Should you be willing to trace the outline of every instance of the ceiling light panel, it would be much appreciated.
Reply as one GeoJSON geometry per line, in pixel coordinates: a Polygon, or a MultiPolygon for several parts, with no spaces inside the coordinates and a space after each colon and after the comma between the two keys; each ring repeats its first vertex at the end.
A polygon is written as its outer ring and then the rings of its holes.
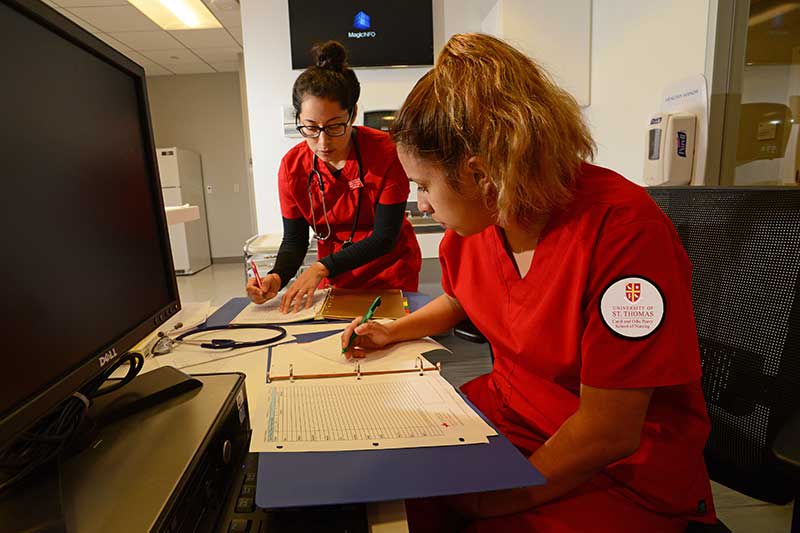
{"type": "Polygon", "coordinates": [[[204,29],[221,28],[222,26],[201,0],[128,0],[128,2],[165,30],[204,29]]]}

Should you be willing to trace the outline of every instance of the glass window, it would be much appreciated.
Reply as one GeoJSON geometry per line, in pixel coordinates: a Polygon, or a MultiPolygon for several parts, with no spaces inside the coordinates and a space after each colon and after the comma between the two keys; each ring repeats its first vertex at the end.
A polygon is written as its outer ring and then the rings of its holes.
{"type": "Polygon", "coordinates": [[[724,156],[733,175],[723,176],[723,182],[736,185],[800,185],[800,153],[798,149],[800,122],[800,2],[765,0],[750,0],[744,51],[744,65],[741,71],[741,103],[728,118],[736,121],[738,128],[727,130],[731,133],[736,132],[736,143],[729,138],[724,156]]]}

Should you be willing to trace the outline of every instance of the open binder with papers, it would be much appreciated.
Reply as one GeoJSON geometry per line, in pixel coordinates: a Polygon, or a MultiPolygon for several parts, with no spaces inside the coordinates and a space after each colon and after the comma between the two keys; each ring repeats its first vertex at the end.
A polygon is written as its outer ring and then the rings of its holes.
{"type": "MultiPolygon", "coordinates": [[[[280,450],[259,453],[259,465],[256,504],[265,508],[279,508],[398,500],[507,489],[545,484],[545,480],[526,458],[502,435],[486,433],[483,443],[466,445],[428,446],[393,448],[386,445],[346,451],[287,452],[280,450]]],[[[267,388],[292,386],[297,389],[322,383],[334,385],[340,382],[370,384],[391,378],[390,374],[359,379],[355,376],[316,379],[274,380],[259,390],[248,390],[252,412],[250,417],[254,423],[253,442],[258,440],[256,426],[264,427],[271,411],[264,399],[255,396],[267,394],[267,388]]],[[[317,345],[293,345],[270,347],[270,376],[281,375],[280,368],[288,370],[290,363],[295,373],[306,372],[304,352],[319,350],[329,357],[331,364],[344,368],[337,354],[317,345]]],[[[210,325],[226,324],[247,305],[247,298],[238,298],[229,302],[207,320],[210,325]]],[[[397,368],[398,359],[375,354],[361,363],[362,372],[384,370],[388,365],[397,368]]],[[[399,374],[428,380],[434,376],[443,380],[437,371],[426,369],[421,377],[413,372],[399,374]]],[[[472,413],[480,417],[494,433],[487,419],[465,399],[472,413]]],[[[410,369],[417,363],[415,356],[406,359],[410,369]]],[[[338,335],[330,335],[330,342],[338,341],[338,335]]],[[[446,383],[454,395],[461,395],[446,383]]],[[[437,343],[429,342],[429,346],[439,347],[437,343]]],[[[423,358],[427,369],[429,362],[423,358]]]]}
{"type": "Polygon", "coordinates": [[[335,451],[466,445],[488,442],[488,437],[496,434],[440,375],[439,368],[420,355],[424,351],[434,349],[438,344],[424,340],[404,342],[376,352],[374,358],[347,360],[342,356],[339,334],[306,344],[275,346],[268,362],[269,384],[265,387],[267,412],[266,426],[255,425],[250,451],[290,452],[335,451]]]}

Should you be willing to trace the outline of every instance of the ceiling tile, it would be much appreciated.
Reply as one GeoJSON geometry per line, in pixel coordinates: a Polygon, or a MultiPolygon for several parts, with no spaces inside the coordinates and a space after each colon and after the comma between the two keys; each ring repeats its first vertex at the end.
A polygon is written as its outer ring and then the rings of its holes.
{"type": "Polygon", "coordinates": [[[215,10],[213,13],[216,18],[226,27],[230,26],[234,27],[237,26],[241,26],[241,14],[239,10],[233,11],[227,11],[215,10]]]}
{"type": "Polygon", "coordinates": [[[123,52],[131,49],[127,46],[107,34],[101,33],[95,33],[96,38],[97,37],[111,46],[116,49],[123,52]]]}
{"type": "Polygon", "coordinates": [[[202,63],[202,60],[189,50],[184,48],[185,49],[155,50],[147,51],[143,54],[151,60],[162,65],[163,66],[171,69],[171,65],[180,64],[202,63]]]}
{"type": "Polygon", "coordinates": [[[206,64],[201,62],[196,63],[176,64],[165,65],[167,68],[176,74],[193,74],[214,73],[215,71],[213,68],[206,64]]]}
{"type": "Polygon", "coordinates": [[[168,75],[172,75],[173,73],[156,64],[151,64],[145,67],[146,76],[155,76],[168,75]]]}
{"type": "Polygon", "coordinates": [[[145,31],[143,32],[116,32],[109,34],[114,38],[126,45],[137,50],[164,50],[182,48],[181,42],[176,41],[167,31],[145,31]]]}
{"type": "Polygon", "coordinates": [[[225,29],[205,29],[203,30],[181,30],[171,31],[170,34],[186,46],[190,48],[233,47],[238,44],[225,29]]]}
{"type": "Polygon", "coordinates": [[[238,62],[210,62],[212,67],[219,72],[238,72],[238,62]]]}
{"type": "Polygon", "coordinates": [[[156,62],[151,59],[147,56],[136,51],[132,50],[129,50],[123,53],[131,59],[141,65],[144,66],[148,64],[156,64],[156,62]]]}
{"type": "Polygon", "coordinates": [[[193,48],[192,50],[205,61],[211,63],[219,62],[220,63],[238,63],[238,55],[243,51],[238,47],[223,47],[221,48],[193,48]]]}
{"type": "Polygon", "coordinates": [[[243,37],[242,28],[240,27],[228,27],[227,29],[231,34],[236,41],[241,45],[243,45],[243,37]]]}
{"type": "Polygon", "coordinates": [[[71,12],[98,28],[103,32],[107,33],[114,32],[137,31],[156,31],[161,29],[137,9],[132,6],[128,5],[126,6],[98,7],[82,7],[72,8],[71,12]]]}
{"type": "Polygon", "coordinates": [[[52,0],[62,7],[96,7],[119,6],[124,6],[131,5],[125,0],[52,0]]]}
{"type": "Polygon", "coordinates": [[[86,21],[72,13],[68,10],[60,7],[54,7],[58,12],[85,29],[93,33],[98,32],[99,30],[86,21]]]}

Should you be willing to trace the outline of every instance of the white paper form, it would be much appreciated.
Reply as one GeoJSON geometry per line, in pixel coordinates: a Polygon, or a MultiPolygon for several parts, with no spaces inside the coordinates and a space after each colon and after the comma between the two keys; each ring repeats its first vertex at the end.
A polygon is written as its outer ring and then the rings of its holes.
{"type": "Polygon", "coordinates": [[[301,308],[297,313],[291,312],[283,314],[280,310],[280,305],[282,292],[275,297],[263,304],[258,305],[251,302],[230,322],[233,324],[266,323],[279,324],[313,320],[319,311],[325,299],[327,291],[323,290],[316,290],[313,296],[312,305],[309,309],[301,308]]]}
{"type": "Polygon", "coordinates": [[[269,373],[271,377],[287,376],[291,373],[295,376],[346,373],[355,371],[356,363],[362,372],[397,370],[410,370],[418,367],[420,359],[426,368],[432,368],[432,364],[419,354],[436,349],[445,349],[438,343],[429,339],[422,339],[398,343],[384,349],[372,351],[367,357],[359,359],[347,359],[341,353],[341,335],[337,333],[314,342],[274,347],[269,362],[269,373]]]}
{"type": "Polygon", "coordinates": [[[265,386],[260,392],[267,400],[259,403],[267,411],[253,416],[265,416],[265,424],[260,421],[254,425],[251,452],[292,452],[385,449],[485,443],[496,432],[478,416],[436,371],[421,375],[415,373],[371,376],[358,380],[352,377],[288,382],[274,382],[265,386]],[[254,430],[256,425],[265,429],[260,434],[254,430]]]}

